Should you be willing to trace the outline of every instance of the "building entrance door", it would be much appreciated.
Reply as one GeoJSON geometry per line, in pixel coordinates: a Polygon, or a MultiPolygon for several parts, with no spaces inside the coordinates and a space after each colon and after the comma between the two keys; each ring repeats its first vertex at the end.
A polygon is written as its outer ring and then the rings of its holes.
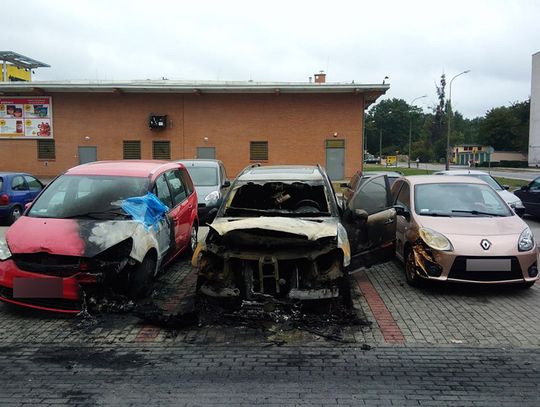
{"type": "Polygon", "coordinates": [[[79,146],[78,149],[79,160],[79,164],[83,164],[91,162],[97,161],[97,147],[93,146],[79,146]]]}
{"type": "Polygon", "coordinates": [[[326,168],[328,175],[331,180],[344,180],[344,168],[345,146],[345,140],[334,139],[332,140],[326,140],[326,168]]]}

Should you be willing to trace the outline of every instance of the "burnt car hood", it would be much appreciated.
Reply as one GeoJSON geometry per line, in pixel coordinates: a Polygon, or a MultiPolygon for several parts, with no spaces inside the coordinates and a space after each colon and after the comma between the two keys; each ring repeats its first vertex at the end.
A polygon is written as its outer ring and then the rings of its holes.
{"type": "Polygon", "coordinates": [[[209,227],[222,236],[224,236],[231,232],[246,230],[261,230],[275,232],[280,234],[284,233],[301,237],[313,241],[329,237],[337,237],[338,233],[338,219],[328,217],[323,220],[319,218],[311,220],[307,220],[299,218],[281,217],[254,217],[250,218],[217,218],[209,227]]]}
{"type": "Polygon", "coordinates": [[[135,235],[138,229],[142,227],[140,223],[128,220],[116,221],[109,220],[71,219],[37,218],[22,216],[6,231],[6,240],[10,250],[13,254],[46,252],[46,253],[70,256],[92,257],[117,244],[135,235]]]}

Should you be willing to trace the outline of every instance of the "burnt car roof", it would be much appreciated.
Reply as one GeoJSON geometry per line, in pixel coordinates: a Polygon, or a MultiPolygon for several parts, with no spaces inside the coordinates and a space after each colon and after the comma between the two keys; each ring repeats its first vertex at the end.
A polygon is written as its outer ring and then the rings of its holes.
{"type": "Polygon", "coordinates": [[[239,181],[270,180],[293,181],[301,180],[306,181],[321,181],[324,179],[321,172],[317,166],[284,165],[282,166],[266,166],[256,167],[256,166],[246,169],[238,178],[239,181]]]}
{"type": "Polygon", "coordinates": [[[67,171],[66,174],[71,175],[103,175],[122,176],[147,177],[151,174],[155,173],[158,169],[167,169],[180,168],[182,164],[168,161],[152,160],[118,160],[114,161],[99,161],[81,165],[72,168],[67,171]]]}

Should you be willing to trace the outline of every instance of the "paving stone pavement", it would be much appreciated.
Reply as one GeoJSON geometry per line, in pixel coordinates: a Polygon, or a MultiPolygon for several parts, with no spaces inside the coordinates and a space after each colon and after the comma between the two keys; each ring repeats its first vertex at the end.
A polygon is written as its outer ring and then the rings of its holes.
{"type": "Polygon", "coordinates": [[[0,392],[0,405],[81,406],[106,405],[154,405],[197,406],[206,405],[325,406],[329,405],[408,406],[539,406],[538,383],[540,379],[540,350],[456,347],[383,347],[366,350],[354,346],[314,347],[296,346],[270,347],[231,345],[181,345],[165,346],[158,344],[142,347],[136,344],[104,346],[42,344],[38,345],[0,345],[0,366],[3,376],[0,392]]]}

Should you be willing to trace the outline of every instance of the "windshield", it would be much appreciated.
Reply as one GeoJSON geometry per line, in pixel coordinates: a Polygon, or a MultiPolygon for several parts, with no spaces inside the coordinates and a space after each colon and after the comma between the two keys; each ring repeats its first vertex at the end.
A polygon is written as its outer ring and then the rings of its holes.
{"type": "Polygon", "coordinates": [[[113,176],[88,176],[62,175],[51,184],[33,204],[27,216],[34,217],[59,218],[74,218],[78,217],[103,218],[107,219],[127,216],[120,208],[122,200],[131,197],[145,195],[148,189],[148,178],[113,176]]]}
{"type": "Polygon", "coordinates": [[[423,184],[415,186],[414,200],[415,204],[415,211],[418,215],[433,216],[512,216],[513,214],[509,209],[505,203],[495,191],[487,185],[459,183],[444,183],[442,184],[423,184]]]}
{"type": "Polygon", "coordinates": [[[256,183],[250,182],[241,185],[233,190],[225,207],[224,215],[229,216],[286,216],[299,217],[322,216],[331,216],[324,185],[301,182],[302,181],[284,182],[261,181],[256,183]]]}
{"type": "Polygon", "coordinates": [[[218,185],[218,175],[216,167],[187,167],[189,173],[192,179],[195,186],[214,186],[218,185]]]}
{"type": "Polygon", "coordinates": [[[494,189],[498,191],[503,190],[501,186],[494,178],[487,174],[467,174],[467,176],[471,176],[482,180],[488,184],[494,189]]]}

